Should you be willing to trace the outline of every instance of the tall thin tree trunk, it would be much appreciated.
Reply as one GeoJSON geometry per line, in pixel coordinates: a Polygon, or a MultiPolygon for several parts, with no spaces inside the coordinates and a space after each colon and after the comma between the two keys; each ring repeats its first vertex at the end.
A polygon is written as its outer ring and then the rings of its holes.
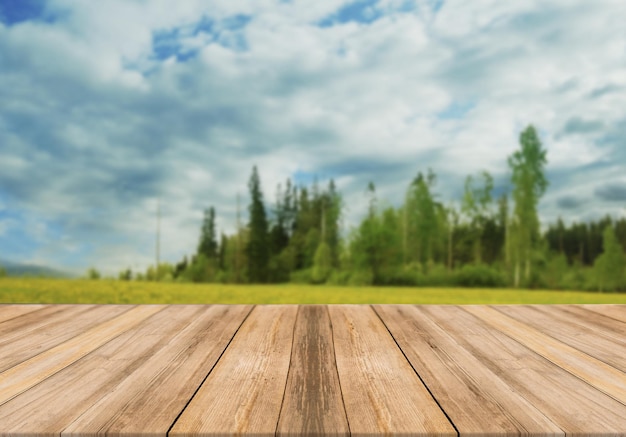
{"type": "Polygon", "coordinates": [[[321,223],[321,240],[322,242],[326,242],[326,232],[325,213],[325,207],[324,202],[322,202],[322,206],[321,223]]]}
{"type": "Polygon", "coordinates": [[[453,235],[452,231],[452,227],[449,228],[448,248],[448,270],[452,272],[452,235],[453,235]]]}
{"type": "Polygon", "coordinates": [[[405,201],[405,204],[403,218],[403,234],[404,232],[403,239],[403,265],[406,266],[407,262],[407,254],[408,256],[407,249],[407,237],[408,233],[407,228],[407,214],[408,202],[405,201]]]}
{"type": "Polygon", "coordinates": [[[238,192],[237,197],[236,225],[237,227],[236,250],[235,263],[235,277],[236,283],[241,283],[241,277],[240,273],[241,263],[241,235],[240,212],[240,197],[238,192]]]}
{"type": "Polygon", "coordinates": [[[157,215],[156,238],[156,260],[155,277],[155,281],[159,281],[159,275],[160,253],[160,201],[157,197],[157,215]]]}
{"type": "Polygon", "coordinates": [[[519,265],[519,261],[517,261],[515,262],[514,273],[514,287],[517,288],[519,287],[519,276],[520,270],[519,265]]]}
{"type": "Polygon", "coordinates": [[[510,245],[509,226],[508,219],[506,219],[505,224],[504,234],[505,258],[505,265],[508,269],[510,266],[510,245]]]}

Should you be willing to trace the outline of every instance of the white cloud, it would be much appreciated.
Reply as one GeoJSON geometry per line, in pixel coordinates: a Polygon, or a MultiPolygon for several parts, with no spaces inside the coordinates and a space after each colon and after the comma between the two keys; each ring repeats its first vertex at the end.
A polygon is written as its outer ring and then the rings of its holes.
{"type": "Polygon", "coordinates": [[[410,9],[404,2],[384,1],[375,7],[384,14],[370,23],[350,21],[323,28],[314,24],[336,12],[346,2],[186,1],[174,6],[166,0],[89,2],[54,0],[47,7],[67,11],[54,24],[27,22],[12,26],[0,25],[0,51],[4,64],[0,74],[0,134],[2,166],[0,193],[6,209],[16,209],[40,222],[38,260],[58,258],[59,253],[85,250],[87,240],[96,247],[83,261],[113,271],[137,262],[147,264],[154,258],[154,202],[158,195],[163,201],[163,259],[174,261],[195,250],[203,208],[216,205],[220,230],[233,232],[236,194],[242,195],[242,213],[247,214],[247,183],[253,164],[258,165],[268,207],[273,204],[276,185],[299,173],[319,175],[322,186],[333,176],[347,203],[346,224],[355,224],[366,210],[365,186],[373,180],[380,198],[397,204],[414,175],[431,167],[439,175],[437,191],[445,202],[455,199],[465,176],[486,168],[500,181],[507,181],[506,159],[518,146],[519,132],[533,122],[548,153],[548,167],[554,176],[540,210],[545,221],[559,215],[558,198],[578,195],[604,211],[614,204],[599,201],[594,190],[624,173],[622,127],[626,119],[626,63],[626,34],[621,30],[626,4],[618,0],[525,2],[446,0],[438,11],[430,1],[416,1],[410,9]],[[167,35],[173,44],[162,60],[155,56],[155,35],[167,35]],[[62,239],[44,225],[52,220],[64,229],[62,239]],[[199,22],[212,24],[195,33],[199,22]],[[233,16],[242,22],[232,27],[233,16]]]}

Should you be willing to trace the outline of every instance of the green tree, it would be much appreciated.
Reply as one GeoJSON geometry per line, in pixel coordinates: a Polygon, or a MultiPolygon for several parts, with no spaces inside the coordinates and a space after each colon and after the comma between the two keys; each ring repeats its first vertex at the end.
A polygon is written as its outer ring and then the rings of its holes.
{"type": "Polygon", "coordinates": [[[331,263],[333,268],[339,268],[340,236],[340,223],[342,212],[342,200],[340,194],[337,192],[333,178],[329,183],[328,190],[324,197],[322,220],[323,222],[322,238],[329,246],[331,254],[331,263]]]}
{"type": "Polygon", "coordinates": [[[92,267],[90,267],[87,272],[87,278],[91,280],[97,280],[101,278],[101,274],[100,273],[96,268],[92,267]]]}
{"type": "Polygon", "coordinates": [[[473,187],[473,177],[468,174],[465,183],[464,195],[462,205],[462,211],[468,219],[474,244],[475,256],[474,260],[476,264],[482,263],[482,239],[486,223],[489,218],[490,206],[492,201],[491,192],[493,188],[493,177],[486,171],[482,171],[480,175],[484,182],[483,187],[473,187]]]}
{"type": "Polygon", "coordinates": [[[544,175],[544,166],[546,162],[546,151],[542,149],[542,145],[533,126],[529,125],[520,135],[520,143],[521,149],[513,153],[508,159],[508,164],[512,171],[511,180],[513,184],[513,197],[515,204],[513,213],[514,217],[514,222],[511,230],[516,234],[512,241],[514,245],[512,250],[515,273],[515,287],[519,286],[520,270],[523,264],[526,281],[530,280],[532,251],[537,247],[539,240],[539,222],[537,212],[537,206],[539,199],[544,193],[547,187],[548,183],[544,175]]]}
{"type": "Polygon", "coordinates": [[[0,266],[0,278],[6,277],[7,275],[6,269],[2,266],[0,266]]]}
{"type": "Polygon", "coordinates": [[[400,236],[396,225],[398,218],[392,208],[385,210],[382,215],[378,213],[377,201],[374,184],[370,181],[367,192],[369,201],[368,213],[353,236],[350,247],[350,252],[353,264],[357,270],[366,271],[370,274],[373,283],[378,284],[382,282],[400,262],[401,258],[400,241],[400,236]]]}
{"type": "Polygon", "coordinates": [[[625,261],[623,249],[617,240],[613,227],[609,225],[605,227],[603,234],[603,252],[596,260],[594,264],[594,271],[596,275],[597,284],[599,291],[614,291],[622,288],[624,280],[624,273],[625,261]]]}
{"type": "Polygon", "coordinates": [[[187,256],[184,256],[183,260],[181,262],[177,263],[174,270],[173,275],[174,278],[179,278],[183,275],[189,264],[188,261],[187,256]]]}
{"type": "Polygon", "coordinates": [[[126,269],[121,271],[118,276],[118,279],[124,281],[128,281],[132,280],[132,272],[130,268],[128,268],[126,269]]]}
{"type": "Polygon", "coordinates": [[[318,246],[314,256],[314,261],[312,275],[313,281],[317,283],[321,283],[325,282],[328,278],[330,274],[332,267],[331,253],[330,246],[323,240],[318,246]]]}
{"type": "Polygon", "coordinates": [[[249,238],[246,250],[248,258],[248,278],[251,283],[264,283],[267,279],[267,274],[269,257],[268,224],[265,208],[263,202],[263,196],[260,181],[256,165],[254,166],[251,177],[249,181],[249,187],[251,199],[251,203],[249,207],[249,238]]]}
{"type": "Polygon", "coordinates": [[[216,238],[215,223],[215,211],[214,207],[210,207],[209,209],[205,210],[200,239],[197,252],[198,254],[202,254],[209,260],[216,260],[218,255],[217,250],[218,247],[216,238]]]}
{"type": "Polygon", "coordinates": [[[434,185],[436,177],[430,168],[426,177],[420,172],[412,182],[407,191],[405,205],[405,220],[404,239],[403,246],[407,253],[404,256],[405,262],[417,262],[423,266],[427,265],[427,261],[432,261],[434,244],[438,237],[438,232],[437,207],[432,195],[431,190],[434,185]]]}
{"type": "Polygon", "coordinates": [[[445,209],[446,218],[445,222],[447,233],[447,266],[449,271],[452,271],[454,267],[454,234],[457,227],[459,223],[459,214],[456,210],[453,205],[449,205],[449,207],[445,209]]]}

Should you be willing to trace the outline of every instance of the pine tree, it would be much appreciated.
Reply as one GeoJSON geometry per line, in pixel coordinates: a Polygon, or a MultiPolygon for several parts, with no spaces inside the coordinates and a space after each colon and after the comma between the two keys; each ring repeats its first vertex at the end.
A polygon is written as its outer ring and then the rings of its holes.
{"type": "Polygon", "coordinates": [[[248,258],[248,278],[251,283],[261,283],[266,282],[269,257],[268,224],[258,172],[254,165],[251,177],[249,181],[249,186],[251,201],[249,208],[250,219],[249,224],[249,239],[246,247],[246,251],[248,258]]]}
{"type": "Polygon", "coordinates": [[[215,260],[217,257],[217,247],[218,247],[216,239],[215,222],[215,211],[214,207],[210,207],[209,209],[205,210],[204,215],[203,225],[202,225],[200,241],[198,247],[198,254],[202,254],[209,260],[215,260]]]}

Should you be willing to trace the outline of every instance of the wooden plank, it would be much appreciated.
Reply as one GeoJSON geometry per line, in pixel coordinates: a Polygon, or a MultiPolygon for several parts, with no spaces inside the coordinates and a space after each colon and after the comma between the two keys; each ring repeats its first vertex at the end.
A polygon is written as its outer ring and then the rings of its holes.
{"type": "Polygon", "coordinates": [[[428,305],[423,307],[423,311],[427,314],[462,346],[513,389],[527,400],[556,424],[569,436],[596,435],[623,435],[626,425],[626,406],[591,386],[485,322],[468,311],[468,307],[428,305]]]}
{"type": "Polygon", "coordinates": [[[175,306],[178,313],[189,308],[195,311],[189,315],[177,314],[180,320],[188,320],[189,324],[173,330],[175,335],[125,379],[98,401],[94,403],[77,419],[62,431],[62,435],[164,435],[211,370],[241,324],[252,309],[251,305],[198,305],[194,306],[175,306]]]}
{"type": "Polygon", "coordinates": [[[105,306],[91,305],[76,305],[78,313],[71,313],[63,312],[57,317],[50,317],[45,324],[41,324],[35,329],[29,330],[28,333],[18,330],[13,337],[8,336],[0,338],[0,372],[16,365],[42,352],[60,344],[94,326],[112,318],[130,309],[127,305],[109,305],[105,306]]]}
{"type": "Polygon", "coordinates": [[[45,305],[37,304],[0,304],[0,322],[3,322],[43,308],[45,307],[45,305]]]}
{"type": "Polygon", "coordinates": [[[581,307],[588,310],[596,312],[600,314],[626,323],[626,305],[622,304],[621,305],[615,304],[582,304],[581,307]]]}
{"type": "Polygon", "coordinates": [[[298,311],[294,332],[294,341],[292,346],[291,357],[284,398],[277,429],[277,436],[349,436],[349,430],[337,372],[333,341],[333,336],[328,309],[322,305],[300,305],[298,311]]]}
{"type": "Polygon", "coordinates": [[[164,305],[144,305],[134,307],[119,316],[100,324],[69,340],[0,373],[0,405],[44,380],[107,342],[163,309],[164,305]]]}
{"type": "MultiPolygon", "coordinates": [[[[147,361],[169,343],[179,331],[184,329],[193,317],[199,313],[198,309],[191,306],[167,306],[165,309],[151,305],[148,312],[129,314],[138,317],[137,323],[128,326],[117,336],[33,387],[0,406],[0,431],[5,435],[53,435],[57,436],[82,414],[103,397],[118,390],[125,380],[132,377],[147,361]],[[144,317],[151,312],[152,317],[144,317]]],[[[160,435],[165,435],[167,429],[163,429],[160,435]]],[[[120,323],[127,322],[123,318],[120,323]]]]}
{"type": "Polygon", "coordinates": [[[626,347],[626,323],[596,312],[588,310],[578,305],[537,305],[543,312],[547,312],[556,317],[573,321],[578,324],[595,333],[612,337],[613,341],[619,343],[626,347]]]}
{"type": "Polygon", "coordinates": [[[89,309],[89,305],[71,305],[49,305],[39,310],[29,312],[21,316],[0,323],[0,342],[5,343],[17,339],[23,339],[28,337],[30,333],[48,325],[74,316],[89,309]]]}
{"type": "Polygon", "coordinates": [[[240,328],[233,340],[213,370],[174,425],[168,435],[174,436],[221,435],[275,435],[288,372],[297,307],[293,305],[272,305],[270,306],[256,306],[240,328]]]}
{"type": "Polygon", "coordinates": [[[338,371],[349,425],[352,436],[393,435],[434,435],[457,436],[455,430],[405,358],[384,325],[369,306],[351,305],[330,305],[329,309],[332,325],[338,371]]]}
{"type": "Polygon", "coordinates": [[[507,384],[495,373],[459,344],[439,325],[425,313],[421,306],[397,305],[374,305],[374,309],[381,318],[415,370],[455,426],[461,436],[468,435],[488,435],[493,436],[531,434],[535,436],[550,436],[565,435],[560,428],[507,384]]]}
{"type": "MultiPolygon", "coordinates": [[[[569,313],[563,313],[553,306],[537,305],[501,305],[493,308],[515,319],[549,335],[557,340],[608,364],[623,372],[626,372],[626,342],[617,340],[615,336],[602,330],[592,329],[592,322],[586,322],[580,317],[574,317],[569,313]]],[[[582,310],[584,317],[589,311],[582,310]]],[[[595,314],[598,318],[602,316],[595,314]]]]}
{"type": "Polygon", "coordinates": [[[626,405],[626,374],[619,370],[603,362],[557,340],[542,332],[501,313],[492,307],[482,306],[466,306],[464,309],[510,337],[581,379],[626,405]]]}

